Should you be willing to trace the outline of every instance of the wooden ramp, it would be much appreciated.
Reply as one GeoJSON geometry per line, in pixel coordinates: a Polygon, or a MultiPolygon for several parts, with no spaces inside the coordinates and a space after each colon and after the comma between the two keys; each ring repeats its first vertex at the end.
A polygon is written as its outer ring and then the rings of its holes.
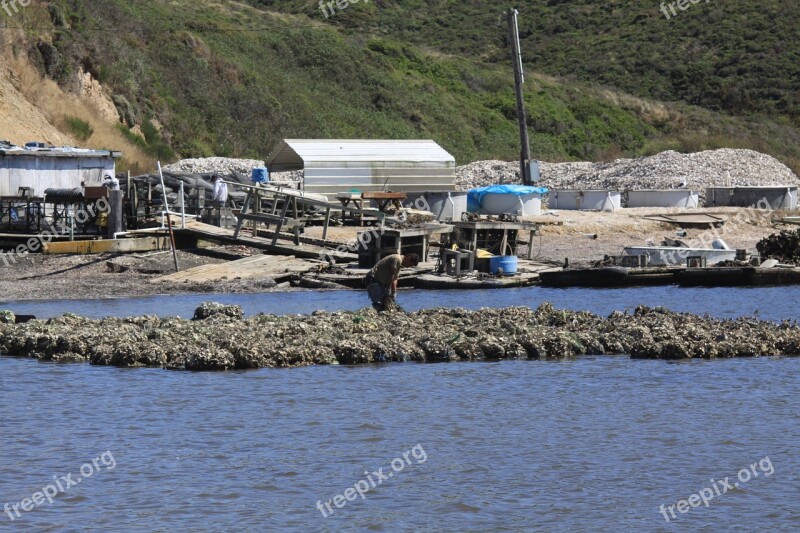
{"type": "MultiPolygon", "coordinates": [[[[296,245],[292,242],[279,242],[273,245],[271,239],[241,235],[234,239],[234,230],[219,227],[194,221],[186,223],[185,228],[175,227],[174,231],[178,234],[189,234],[207,240],[224,244],[233,244],[244,245],[267,251],[273,255],[290,256],[301,258],[323,260],[332,259],[337,263],[353,262],[358,260],[357,255],[347,252],[339,252],[332,248],[327,248],[317,245],[302,242],[296,245]]],[[[289,239],[293,236],[287,235],[285,238],[289,239]]]]}
{"type": "Polygon", "coordinates": [[[668,223],[681,226],[693,227],[722,226],[728,218],[720,214],[700,213],[655,214],[653,215],[644,215],[643,218],[653,221],[668,223]]]}
{"type": "Polygon", "coordinates": [[[174,283],[193,282],[201,283],[227,279],[273,278],[278,283],[284,281],[297,273],[306,272],[316,264],[307,260],[292,257],[264,255],[258,255],[224,263],[199,266],[183,271],[152,279],[150,283],[170,282],[174,283]]]}

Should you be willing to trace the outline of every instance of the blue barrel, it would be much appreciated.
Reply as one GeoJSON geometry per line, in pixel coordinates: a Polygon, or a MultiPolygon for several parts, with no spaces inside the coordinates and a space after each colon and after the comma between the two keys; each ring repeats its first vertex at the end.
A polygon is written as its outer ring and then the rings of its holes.
{"type": "Polygon", "coordinates": [[[518,269],[518,256],[495,256],[490,258],[490,272],[493,274],[497,274],[501,268],[504,274],[505,275],[512,275],[517,273],[518,269]]]}
{"type": "Polygon", "coordinates": [[[267,183],[269,179],[269,173],[267,168],[263,167],[257,167],[252,169],[252,174],[251,181],[255,183],[267,183]]]}

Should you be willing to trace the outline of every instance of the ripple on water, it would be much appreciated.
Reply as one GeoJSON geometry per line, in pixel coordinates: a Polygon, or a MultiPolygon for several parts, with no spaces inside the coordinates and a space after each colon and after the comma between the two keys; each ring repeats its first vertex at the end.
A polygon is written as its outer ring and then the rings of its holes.
{"type": "Polygon", "coordinates": [[[332,531],[489,530],[655,530],[664,527],[658,505],[671,504],[769,455],[776,475],[762,476],[675,521],[675,528],[696,529],[730,522],[745,530],[792,530],[798,517],[795,502],[799,487],[792,474],[800,470],[797,395],[800,390],[799,359],[762,359],[683,364],[600,357],[567,362],[511,361],[490,364],[382,365],[360,368],[265,369],[246,373],[195,374],[97,368],[86,365],[52,366],[19,359],[0,358],[1,408],[10,422],[1,426],[0,492],[9,503],[22,500],[55,476],[78,471],[81,465],[109,449],[117,461],[116,469],[93,474],[49,506],[28,515],[22,529],[85,530],[328,530],[332,531]],[[315,507],[317,500],[328,501],[380,468],[391,471],[391,461],[419,443],[428,459],[413,463],[325,519],[315,507]],[[52,402],[33,402],[46,391],[61,391],[65,382],[78,384],[52,402]],[[295,400],[276,404],[275,397],[295,400]]]}

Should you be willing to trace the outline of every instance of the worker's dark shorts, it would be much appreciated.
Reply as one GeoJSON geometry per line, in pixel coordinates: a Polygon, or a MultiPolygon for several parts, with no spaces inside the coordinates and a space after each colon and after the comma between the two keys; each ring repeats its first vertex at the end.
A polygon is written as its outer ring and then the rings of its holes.
{"type": "Polygon", "coordinates": [[[374,283],[367,286],[367,291],[371,301],[374,304],[382,305],[387,294],[382,285],[378,283],[374,283]]]}
{"type": "Polygon", "coordinates": [[[363,282],[369,296],[373,304],[382,304],[385,297],[388,292],[383,285],[376,281],[371,271],[364,278],[363,282]]]}

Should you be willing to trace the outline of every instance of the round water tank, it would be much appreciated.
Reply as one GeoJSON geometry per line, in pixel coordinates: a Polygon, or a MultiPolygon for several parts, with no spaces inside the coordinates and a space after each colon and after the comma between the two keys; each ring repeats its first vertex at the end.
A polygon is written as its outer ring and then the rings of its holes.
{"type": "Polygon", "coordinates": [[[541,209],[542,205],[541,194],[528,194],[520,196],[515,194],[488,193],[483,196],[480,213],[492,215],[510,215],[529,216],[541,214],[541,209]]]}

